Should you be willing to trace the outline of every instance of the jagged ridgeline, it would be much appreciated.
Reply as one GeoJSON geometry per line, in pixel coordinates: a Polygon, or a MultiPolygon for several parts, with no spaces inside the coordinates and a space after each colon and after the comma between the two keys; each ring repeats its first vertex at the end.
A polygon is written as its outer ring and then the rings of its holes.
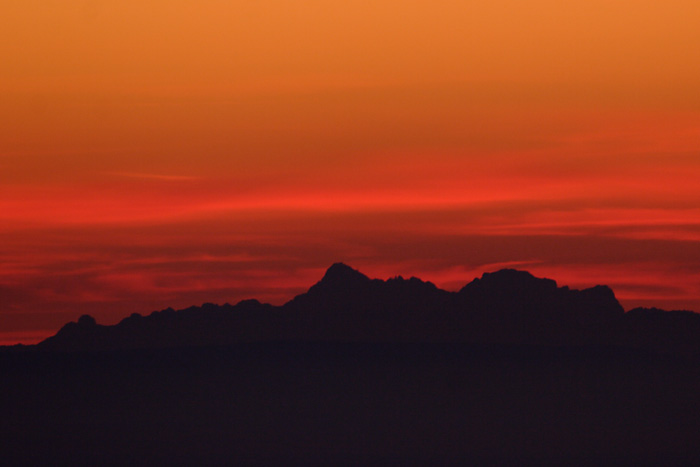
{"type": "Polygon", "coordinates": [[[554,280],[537,278],[527,272],[507,269],[485,274],[469,283],[457,292],[448,292],[417,278],[404,279],[400,276],[387,280],[372,279],[345,264],[336,263],[328,269],[322,279],[307,291],[280,307],[249,300],[234,305],[207,304],[176,311],[170,308],[144,316],[134,314],[113,326],[100,325],[89,315],[64,326],[58,333],[37,345],[40,350],[86,350],[156,348],[278,341],[365,342],[462,342],[484,344],[523,344],[568,346],[609,345],[677,352],[700,353],[700,315],[683,311],[667,312],[655,309],[636,309],[625,313],[610,288],[602,285],[580,291],[558,286],[554,280]]]}

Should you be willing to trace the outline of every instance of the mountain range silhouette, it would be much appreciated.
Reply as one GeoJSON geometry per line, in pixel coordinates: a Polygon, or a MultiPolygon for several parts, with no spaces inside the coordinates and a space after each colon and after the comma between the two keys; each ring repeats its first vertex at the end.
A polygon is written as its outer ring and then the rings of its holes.
{"type": "Polygon", "coordinates": [[[280,307],[248,299],[235,305],[206,304],[177,311],[170,308],[143,316],[134,314],[111,326],[100,325],[87,314],[36,346],[0,347],[0,448],[2,465],[614,465],[696,465],[700,455],[700,314],[640,308],[625,312],[607,286],[575,291],[526,272],[508,269],[482,275],[454,293],[416,278],[372,279],[340,262],[330,267],[319,282],[280,307]]]}
{"type": "Polygon", "coordinates": [[[400,276],[386,280],[372,279],[341,262],[331,266],[320,281],[282,306],[274,306],[247,299],[235,305],[206,304],[177,311],[170,308],[145,316],[134,314],[115,325],[103,326],[87,315],[66,325],[55,335],[37,344],[36,349],[61,351],[163,348],[261,342],[412,342],[578,346],[617,346],[671,353],[700,354],[700,315],[692,312],[637,308],[626,313],[609,287],[600,285],[580,291],[558,286],[554,280],[538,278],[527,272],[510,269],[485,274],[467,284],[457,292],[448,292],[415,277],[406,280],[400,276]]]}

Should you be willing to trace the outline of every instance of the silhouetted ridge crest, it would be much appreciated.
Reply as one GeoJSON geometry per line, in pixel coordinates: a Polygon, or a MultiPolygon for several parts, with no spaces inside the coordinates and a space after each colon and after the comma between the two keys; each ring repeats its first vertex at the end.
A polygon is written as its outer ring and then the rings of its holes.
{"type": "Polygon", "coordinates": [[[658,317],[664,319],[674,316],[679,316],[690,317],[690,319],[700,319],[700,314],[697,313],[690,310],[665,310],[654,307],[649,308],[643,307],[638,307],[628,311],[627,315],[631,317],[658,317]]]}
{"type": "Polygon", "coordinates": [[[617,345],[666,351],[700,353],[700,315],[690,312],[635,309],[626,314],[609,287],[601,285],[579,291],[557,286],[555,280],[538,278],[527,272],[509,269],[484,274],[468,283],[458,292],[448,292],[415,277],[407,279],[397,276],[386,280],[372,279],[341,262],[331,266],[317,283],[282,306],[265,305],[254,299],[244,300],[235,305],[207,303],[176,311],[170,308],[144,316],[133,314],[114,326],[101,326],[91,316],[83,316],[76,322],[68,323],[54,336],[39,344],[38,348],[66,350],[224,345],[243,342],[286,341],[401,342],[455,342],[551,345],[617,345]]]}
{"type": "Polygon", "coordinates": [[[511,269],[504,269],[490,273],[484,273],[481,278],[476,278],[460,290],[460,293],[473,293],[477,291],[489,291],[499,293],[520,294],[538,292],[552,292],[557,289],[557,285],[554,280],[537,278],[528,272],[511,269]]]}
{"type": "MultiPolygon", "coordinates": [[[[325,318],[318,313],[325,312],[332,314],[343,314],[347,316],[347,327],[358,327],[363,319],[373,321],[372,325],[377,329],[391,327],[391,322],[402,312],[420,311],[425,312],[439,307],[445,311],[453,308],[453,303],[445,298],[455,294],[438,289],[434,284],[413,277],[407,280],[399,276],[387,280],[373,279],[342,263],[336,263],[329,268],[322,279],[305,293],[299,295],[283,307],[289,310],[305,310],[315,314],[316,321],[308,325],[315,326],[325,318]],[[378,316],[384,316],[382,323],[378,316]],[[385,316],[390,313],[393,317],[385,316]]],[[[343,324],[336,320],[333,324],[325,323],[338,329],[334,332],[340,333],[343,324]]]]}
{"type": "Polygon", "coordinates": [[[78,320],[77,324],[82,327],[86,327],[89,328],[94,326],[97,324],[95,318],[89,315],[82,315],[78,320]]]}
{"type": "Polygon", "coordinates": [[[97,324],[95,318],[87,314],[81,316],[77,322],[70,322],[64,325],[54,336],[50,337],[38,344],[40,346],[44,346],[48,348],[57,348],[69,350],[78,349],[91,349],[99,346],[99,342],[106,331],[107,327],[97,324]]]}
{"type": "Polygon", "coordinates": [[[329,288],[344,287],[342,288],[362,286],[365,285],[371,281],[367,276],[349,266],[348,266],[343,263],[336,263],[328,268],[320,282],[317,285],[329,288]]]}
{"type": "Polygon", "coordinates": [[[609,287],[599,285],[583,290],[571,290],[568,286],[558,287],[555,280],[544,278],[537,278],[528,272],[509,269],[505,269],[491,273],[486,273],[464,286],[459,293],[463,299],[474,304],[486,305],[492,308],[499,306],[506,307],[512,311],[520,311],[524,306],[531,311],[579,311],[594,315],[605,314],[622,314],[624,310],[609,287]]]}
{"type": "Polygon", "coordinates": [[[572,291],[578,302],[583,306],[603,312],[617,314],[623,314],[624,310],[617,300],[613,291],[610,287],[603,285],[596,285],[596,286],[582,290],[572,291]]]}
{"type": "Polygon", "coordinates": [[[368,297],[372,295],[371,286],[374,281],[358,271],[342,263],[334,263],[325,273],[321,280],[315,284],[306,292],[297,296],[285,305],[286,309],[301,310],[327,310],[339,311],[350,308],[354,309],[368,297]]]}

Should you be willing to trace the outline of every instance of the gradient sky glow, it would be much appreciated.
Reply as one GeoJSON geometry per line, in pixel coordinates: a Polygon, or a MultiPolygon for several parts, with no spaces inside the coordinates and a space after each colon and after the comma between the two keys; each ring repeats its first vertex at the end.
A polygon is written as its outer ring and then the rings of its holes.
{"type": "Polygon", "coordinates": [[[626,308],[642,305],[700,310],[700,3],[695,0],[454,1],[264,0],[252,2],[213,0],[8,0],[0,10],[0,344],[34,343],[85,312],[109,325],[134,312],[256,297],[279,305],[314,283],[331,263],[341,260],[372,276],[416,275],[453,291],[484,271],[514,266],[577,288],[608,283],[626,308]]]}

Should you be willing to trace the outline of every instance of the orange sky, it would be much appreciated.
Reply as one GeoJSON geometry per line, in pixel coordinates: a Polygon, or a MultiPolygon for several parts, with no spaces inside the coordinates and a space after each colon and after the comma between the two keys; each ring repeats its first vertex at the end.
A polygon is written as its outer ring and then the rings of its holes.
{"type": "Polygon", "coordinates": [[[312,284],[333,261],[345,261],[373,276],[416,275],[452,290],[485,271],[510,265],[577,287],[611,284],[624,306],[651,305],[700,309],[700,85],[700,3],[694,0],[489,1],[260,1],[10,0],[0,11],[0,343],[35,342],[85,312],[108,324],[132,313],[211,302],[233,302],[252,296],[280,304],[312,284]]]}

